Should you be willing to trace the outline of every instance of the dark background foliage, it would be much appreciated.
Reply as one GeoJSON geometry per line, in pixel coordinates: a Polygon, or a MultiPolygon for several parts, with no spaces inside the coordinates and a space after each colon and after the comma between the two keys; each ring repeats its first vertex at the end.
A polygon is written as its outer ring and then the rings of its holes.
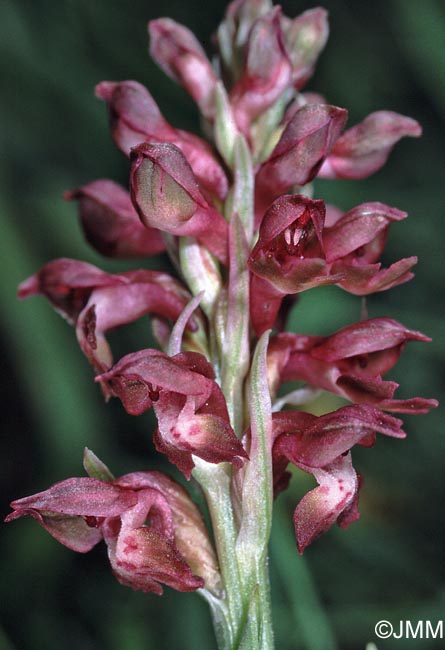
{"type": "MultiPolygon", "coordinates": [[[[111,271],[128,268],[127,263],[105,261],[84,244],[72,205],[61,200],[62,191],[102,176],[126,183],[128,163],[110,142],[104,108],[91,91],[99,80],[135,78],[149,87],[169,120],[179,127],[198,130],[197,112],[187,95],[164,76],[147,57],[146,20],[166,14],[192,28],[206,46],[224,10],[223,0],[165,0],[160,7],[145,0],[2,0],[0,7],[0,67],[3,85],[0,113],[1,314],[3,415],[1,512],[7,514],[9,500],[46,488],[52,482],[81,474],[82,449],[87,444],[117,473],[166,465],[152,450],[150,417],[129,418],[116,401],[105,406],[71,330],[40,298],[16,303],[16,284],[52,258],[62,256],[84,259],[111,271]]],[[[331,38],[308,88],[322,92],[331,103],[349,108],[351,125],[373,110],[385,108],[411,115],[423,123],[423,139],[402,141],[383,170],[363,182],[317,182],[316,195],[347,209],[364,200],[379,200],[408,211],[411,218],[392,229],[386,261],[414,254],[420,257],[414,282],[368,299],[369,316],[391,316],[434,337],[431,344],[412,344],[390,377],[401,382],[400,396],[422,395],[442,398],[445,347],[443,333],[443,158],[444,144],[445,12],[442,0],[375,0],[371,3],[343,0],[327,0],[323,5],[330,11],[331,38]]],[[[379,619],[440,621],[445,610],[444,541],[444,448],[443,419],[440,409],[425,417],[406,417],[407,441],[380,439],[374,450],[354,449],[355,464],[365,478],[361,502],[362,519],[345,532],[334,528],[299,557],[294,546],[291,515],[298,497],[312,485],[305,476],[295,477],[291,489],[277,500],[271,551],[272,584],[277,647],[281,650],[356,650],[375,640],[374,625],[379,619]]],[[[209,649],[215,646],[205,606],[196,594],[178,594],[166,588],[163,598],[139,594],[118,585],[109,572],[103,545],[84,557],[61,547],[32,521],[23,520],[2,529],[0,555],[2,561],[0,649],[9,650],[84,650],[209,649]]],[[[291,327],[296,331],[324,334],[360,318],[360,301],[333,287],[305,294],[292,314],[291,327]]],[[[128,329],[125,338],[117,341],[123,352],[149,345],[146,323],[128,329]]],[[[443,642],[425,639],[421,642],[389,640],[377,644],[379,648],[439,648],[443,642]]],[[[306,0],[288,0],[283,9],[292,16],[312,6],[306,0]]]]}

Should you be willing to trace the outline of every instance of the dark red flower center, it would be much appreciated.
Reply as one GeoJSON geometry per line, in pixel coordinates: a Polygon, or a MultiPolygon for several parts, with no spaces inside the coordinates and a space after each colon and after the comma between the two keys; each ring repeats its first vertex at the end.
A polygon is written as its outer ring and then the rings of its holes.
{"type": "Polygon", "coordinates": [[[91,528],[98,528],[103,522],[105,518],[104,517],[88,516],[84,516],[84,519],[87,525],[91,528]]]}
{"type": "Polygon", "coordinates": [[[148,381],[147,385],[149,397],[152,402],[154,402],[158,401],[161,389],[162,388],[158,386],[154,386],[149,382],[148,381]]]}
{"type": "Polygon", "coordinates": [[[269,254],[272,254],[278,261],[282,261],[289,256],[295,256],[304,257],[307,246],[313,238],[315,230],[312,223],[310,211],[306,210],[303,215],[298,218],[288,226],[273,239],[269,247],[269,254]]]}

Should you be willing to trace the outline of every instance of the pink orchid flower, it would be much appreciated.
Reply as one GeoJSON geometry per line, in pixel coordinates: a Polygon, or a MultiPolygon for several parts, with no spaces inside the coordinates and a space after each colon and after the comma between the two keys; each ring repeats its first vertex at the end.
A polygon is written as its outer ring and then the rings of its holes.
{"type": "Polygon", "coordinates": [[[266,213],[260,227],[258,240],[249,257],[249,267],[252,272],[252,287],[251,310],[254,329],[259,334],[274,325],[283,297],[289,294],[296,294],[316,286],[335,284],[356,295],[366,295],[387,289],[410,280],[413,276],[410,268],[418,262],[416,257],[404,258],[383,270],[378,260],[383,251],[391,224],[405,218],[406,213],[380,203],[364,203],[341,215],[329,227],[325,227],[326,209],[323,201],[310,199],[302,195],[283,195],[274,201],[266,213]]]}
{"type": "Polygon", "coordinates": [[[215,380],[212,366],[201,354],[194,352],[179,353],[171,357],[155,349],[148,349],[124,356],[107,372],[97,377],[98,381],[110,381],[116,395],[120,397],[127,412],[133,415],[139,415],[153,406],[158,420],[158,428],[154,439],[156,447],[189,478],[194,465],[192,454],[212,463],[229,462],[239,466],[248,455],[231,427],[224,395],[215,380]]]}
{"type": "MultiPolygon", "coordinates": [[[[72,478],[55,484],[45,491],[11,502],[12,512],[6,519],[6,523],[25,516],[31,516],[57,540],[74,551],[86,553],[101,541],[105,541],[112,570],[119,582],[134,589],[162,595],[162,583],[179,591],[191,591],[205,587],[216,592],[219,578],[215,556],[200,513],[183,488],[167,476],[157,472],[135,472],[116,479],[102,480],[94,477],[72,478]]],[[[87,462],[94,455],[87,451],[87,462]]]]}
{"type": "Polygon", "coordinates": [[[300,411],[284,411],[273,414],[273,451],[274,489],[276,494],[286,488],[291,475],[285,471],[289,462],[304,471],[313,475],[319,486],[307,493],[296,507],[294,514],[294,521],[297,544],[300,553],[319,536],[325,532],[336,522],[345,529],[360,516],[357,509],[359,480],[352,465],[350,450],[356,444],[368,447],[374,445],[376,432],[393,437],[402,438],[406,435],[401,428],[402,422],[374,407],[362,405],[343,407],[331,413],[319,417],[300,411]]]}
{"type": "MultiPolygon", "coordinates": [[[[147,270],[130,271],[119,274],[108,274],[92,265],[72,259],[62,258],[46,264],[35,274],[23,282],[19,288],[19,297],[24,298],[42,293],[56,310],[76,327],[76,333],[81,348],[96,372],[105,372],[113,363],[112,354],[104,334],[110,329],[132,322],[144,315],[151,313],[166,319],[176,320],[191,297],[181,284],[167,273],[147,270]]],[[[193,330],[198,328],[193,316],[187,326],[193,330]]],[[[107,386],[103,384],[105,394],[110,395],[107,386]]]]}
{"type": "Polygon", "coordinates": [[[395,382],[383,380],[382,376],[395,365],[408,341],[430,341],[428,337],[419,332],[408,329],[396,321],[388,318],[376,318],[350,325],[327,337],[322,337],[283,333],[272,338],[269,349],[270,362],[275,390],[281,382],[294,381],[304,381],[311,385],[329,391],[354,402],[373,404],[382,409],[395,412],[421,414],[437,406],[437,400],[417,397],[403,400],[394,399],[393,395],[398,386],[395,382]]]}

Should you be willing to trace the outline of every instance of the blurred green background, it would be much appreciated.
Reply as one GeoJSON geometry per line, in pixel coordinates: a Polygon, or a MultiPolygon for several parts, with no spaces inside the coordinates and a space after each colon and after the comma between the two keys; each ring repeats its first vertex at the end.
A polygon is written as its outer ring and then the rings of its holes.
{"type": "MultiPolygon", "coordinates": [[[[15,297],[17,283],[55,256],[82,258],[112,271],[128,268],[126,263],[104,260],[84,244],[72,205],[61,200],[62,191],[103,176],[127,183],[128,162],[111,143],[103,104],[93,97],[93,85],[102,80],[137,79],[149,87],[167,118],[176,126],[197,131],[198,115],[190,99],[160,72],[147,56],[146,21],[164,14],[188,25],[207,46],[225,8],[223,0],[164,0],[161,6],[146,0],[0,0],[0,65],[2,82],[0,182],[1,311],[3,418],[1,490],[2,514],[7,514],[9,500],[44,489],[54,481],[81,474],[82,449],[87,444],[117,473],[167,466],[152,450],[150,417],[130,418],[116,401],[105,406],[71,329],[41,298],[18,303],[15,297]]],[[[384,108],[414,116],[425,127],[422,140],[402,140],[382,171],[364,182],[316,182],[316,196],[347,209],[364,200],[378,200],[408,211],[411,218],[393,228],[385,258],[387,262],[417,253],[420,259],[414,282],[368,299],[369,316],[391,316],[434,337],[433,343],[409,347],[390,377],[401,382],[400,397],[419,395],[443,398],[445,342],[443,325],[444,225],[445,4],[439,0],[376,0],[372,3],[332,0],[323,3],[330,13],[331,37],[308,89],[321,91],[331,103],[349,108],[351,126],[372,111],[384,108]]],[[[444,435],[441,408],[426,416],[406,417],[407,441],[379,438],[375,449],[354,449],[355,466],[365,477],[361,500],[361,519],[346,532],[334,528],[298,558],[294,542],[291,514],[298,499],[312,484],[303,475],[277,501],[271,552],[271,566],[277,650],[364,650],[367,642],[377,642],[373,627],[379,619],[437,622],[445,617],[444,534],[444,435]]],[[[213,649],[214,643],[206,607],[196,594],[179,594],[167,588],[163,597],[141,595],[119,585],[110,574],[103,544],[84,557],[57,545],[35,522],[24,520],[2,528],[0,539],[1,577],[0,650],[110,650],[213,649]]],[[[334,287],[305,293],[292,315],[293,330],[323,335],[360,318],[360,301],[334,287]]],[[[147,322],[130,328],[116,350],[130,351],[149,345],[147,322]]],[[[391,639],[377,643],[379,649],[444,648],[444,640],[407,641],[391,639]]],[[[286,13],[293,16],[312,6],[311,2],[293,0],[282,3],[286,13]]]]}

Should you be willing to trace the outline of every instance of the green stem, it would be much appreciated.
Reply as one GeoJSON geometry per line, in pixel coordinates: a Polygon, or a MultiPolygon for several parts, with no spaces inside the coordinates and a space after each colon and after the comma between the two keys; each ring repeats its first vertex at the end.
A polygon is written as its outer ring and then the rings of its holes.
{"type": "MultiPolygon", "coordinates": [[[[230,481],[230,468],[225,464],[215,465],[194,457],[195,467],[193,474],[194,478],[200,483],[206,498],[212,523],[216,546],[225,593],[224,598],[226,610],[225,620],[220,620],[220,625],[224,627],[224,633],[218,635],[227,639],[230,645],[221,648],[221,650],[235,650],[235,643],[238,632],[240,614],[243,608],[240,585],[240,575],[235,550],[237,532],[231,498],[230,481]]],[[[220,607],[221,612],[225,611],[220,607]]]]}
{"type": "Polygon", "coordinates": [[[233,213],[229,228],[229,251],[230,267],[228,287],[227,310],[225,326],[224,345],[222,352],[221,377],[222,377],[221,386],[225,396],[232,426],[239,436],[243,432],[244,407],[242,398],[244,379],[249,367],[249,275],[246,262],[248,255],[248,249],[243,226],[237,213],[233,213]]]}
{"type": "Polygon", "coordinates": [[[248,618],[240,648],[264,650],[270,650],[274,647],[273,638],[267,559],[268,546],[271,528],[272,506],[271,426],[271,400],[268,386],[266,357],[269,333],[265,332],[259,341],[253,358],[248,387],[248,397],[250,409],[251,436],[249,453],[250,459],[245,466],[242,485],[241,522],[240,531],[237,541],[237,554],[241,575],[245,611],[248,611],[248,618]]]}
{"type": "Polygon", "coordinates": [[[255,545],[253,541],[240,547],[237,543],[239,539],[232,506],[229,468],[226,464],[214,465],[195,457],[194,477],[200,484],[206,497],[212,522],[222,578],[224,585],[224,599],[218,599],[203,591],[202,595],[206,598],[211,608],[219,650],[274,650],[267,558],[263,543],[255,545]]]}

